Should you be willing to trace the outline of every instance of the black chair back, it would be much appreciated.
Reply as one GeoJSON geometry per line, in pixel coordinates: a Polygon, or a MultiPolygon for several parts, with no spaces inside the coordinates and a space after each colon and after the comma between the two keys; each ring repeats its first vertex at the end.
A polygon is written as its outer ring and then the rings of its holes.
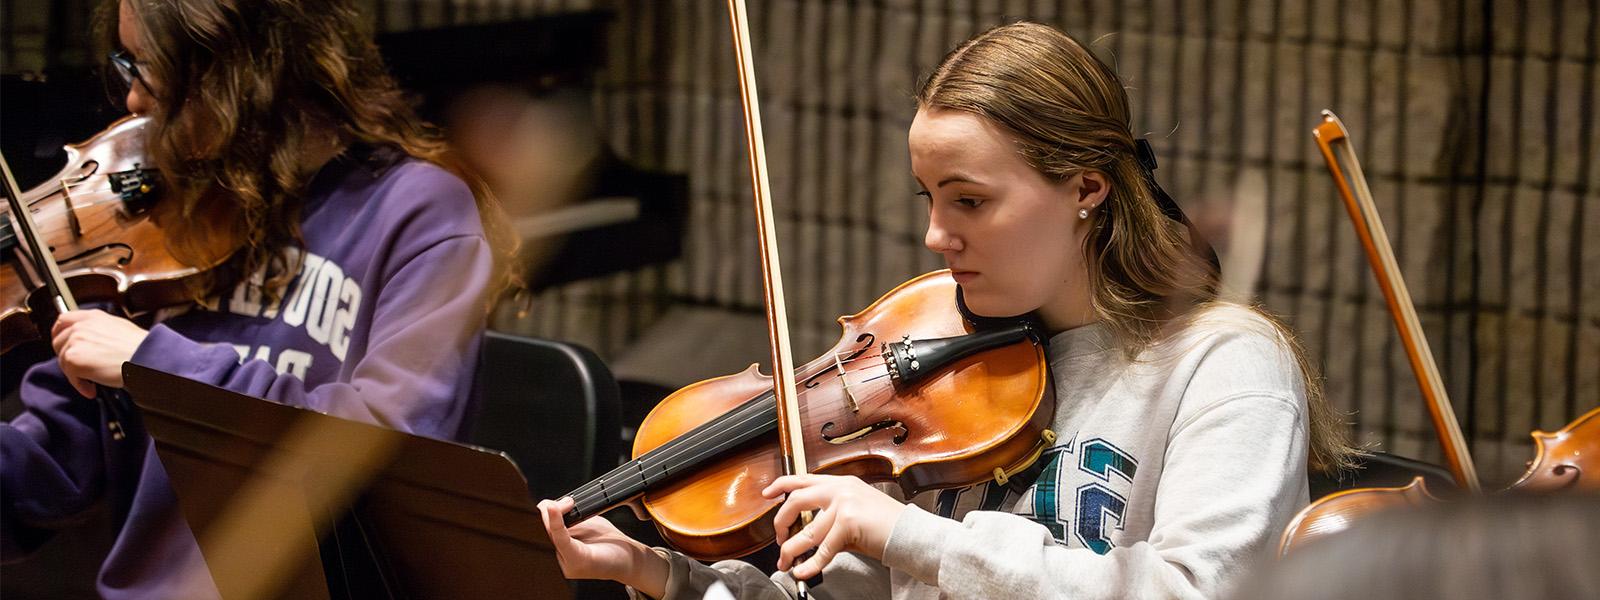
{"type": "Polygon", "coordinates": [[[575,344],[490,332],[486,336],[477,376],[478,406],[466,438],[469,443],[505,452],[520,468],[535,499],[559,497],[617,465],[620,456],[619,389],[610,371],[594,352],[575,344]]]}
{"type": "Polygon", "coordinates": [[[1361,460],[1361,468],[1352,473],[1342,474],[1338,479],[1315,471],[1310,476],[1310,498],[1314,500],[1335,492],[1356,487],[1401,487],[1407,485],[1417,476],[1422,476],[1429,490],[1436,494],[1452,492],[1457,488],[1450,473],[1441,466],[1383,452],[1374,452],[1361,460]]]}

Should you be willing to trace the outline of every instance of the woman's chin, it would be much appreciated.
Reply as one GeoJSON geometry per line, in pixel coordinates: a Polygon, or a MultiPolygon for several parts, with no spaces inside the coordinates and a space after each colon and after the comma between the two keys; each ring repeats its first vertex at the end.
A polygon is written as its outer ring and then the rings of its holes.
{"type": "Polygon", "coordinates": [[[1016,316],[1030,312],[1034,309],[1015,302],[1015,298],[1005,298],[987,294],[973,292],[964,288],[963,297],[968,308],[974,313],[980,316],[1000,318],[1016,316]]]}

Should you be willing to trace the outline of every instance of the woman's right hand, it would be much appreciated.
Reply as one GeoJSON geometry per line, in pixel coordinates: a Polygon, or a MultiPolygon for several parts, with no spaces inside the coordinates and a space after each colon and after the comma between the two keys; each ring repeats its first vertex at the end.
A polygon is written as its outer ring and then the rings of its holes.
{"type": "Polygon", "coordinates": [[[603,517],[592,517],[569,529],[564,523],[563,515],[574,507],[573,498],[565,497],[558,500],[543,500],[538,504],[548,535],[558,554],[558,559],[565,576],[570,579],[601,579],[617,581],[654,598],[664,598],[670,566],[666,559],[649,547],[629,537],[603,517]]]}

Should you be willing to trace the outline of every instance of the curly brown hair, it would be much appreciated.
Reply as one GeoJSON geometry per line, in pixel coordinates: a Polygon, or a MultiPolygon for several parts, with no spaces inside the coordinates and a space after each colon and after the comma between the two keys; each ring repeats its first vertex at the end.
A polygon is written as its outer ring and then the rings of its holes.
{"type": "Polygon", "coordinates": [[[141,50],[139,67],[156,101],[146,158],[163,173],[169,191],[155,208],[174,256],[195,267],[226,266],[211,270],[197,294],[218,294],[251,273],[264,272],[263,293],[276,300],[298,270],[284,250],[302,244],[299,227],[304,191],[317,169],[303,165],[302,153],[319,145],[388,147],[448,169],[466,181],[475,196],[486,235],[496,251],[497,279],[510,284],[507,266],[517,243],[499,206],[482,182],[453,157],[435,128],[420,119],[385,67],[370,32],[349,0],[108,0],[99,12],[103,40],[117,48],[117,15],[122,2],[128,2],[141,50]]]}

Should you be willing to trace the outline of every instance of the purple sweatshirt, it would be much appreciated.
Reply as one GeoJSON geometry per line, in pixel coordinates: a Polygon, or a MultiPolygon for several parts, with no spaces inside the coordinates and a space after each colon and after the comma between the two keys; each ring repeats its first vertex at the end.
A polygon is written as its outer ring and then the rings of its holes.
{"type": "MultiPolygon", "coordinates": [[[[302,219],[301,269],[279,303],[266,305],[253,286],[241,285],[230,295],[160,320],[137,350],[132,362],[246,394],[429,437],[456,438],[471,402],[472,382],[485,316],[484,303],[492,272],[492,258],[470,190],[460,179],[429,163],[408,158],[385,166],[345,159],[329,163],[311,182],[302,219]]],[[[98,589],[105,598],[165,598],[214,596],[216,592],[148,436],[135,423],[125,441],[104,441],[98,404],[73,392],[54,359],[30,369],[19,392],[28,411],[0,427],[0,545],[5,560],[18,558],[100,501],[107,500],[121,531],[99,574],[98,589]],[[185,571],[203,574],[198,588],[182,587],[185,571]],[[102,443],[114,449],[103,456],[102,443]]]]}

